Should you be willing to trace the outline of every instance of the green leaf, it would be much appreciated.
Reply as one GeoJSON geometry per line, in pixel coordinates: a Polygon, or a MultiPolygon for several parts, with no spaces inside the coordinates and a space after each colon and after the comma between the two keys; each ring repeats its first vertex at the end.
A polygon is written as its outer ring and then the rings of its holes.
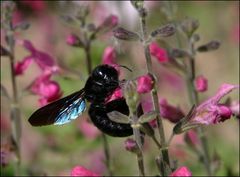
{"type": "Polygon", "coordinates": [[[151,111],[147,113],[146,113],[139,117],[141,118],[138,119],[139,123],[145,123],[150,121],[156,118],[158,114],[156,111],[151,111]]]}
{"type": "Polygon", "coordinates": [[[107,115],[110,119],[111,120],[117,123],[128,124],[130,123],[130,121],[129,117],[117,111],[113,111],[108,113],[107,114],[107,115]]]}

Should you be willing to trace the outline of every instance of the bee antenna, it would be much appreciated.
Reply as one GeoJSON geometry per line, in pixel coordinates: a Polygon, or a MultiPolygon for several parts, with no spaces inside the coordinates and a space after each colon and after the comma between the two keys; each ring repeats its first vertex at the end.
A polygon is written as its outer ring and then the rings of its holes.
{"type": "Polygon", "coordinates": [[[119,67],[122,67],[130,71],[131,72],[133,72],[131,69],[126,66],[122,65],[119,65],[119,67]]]}

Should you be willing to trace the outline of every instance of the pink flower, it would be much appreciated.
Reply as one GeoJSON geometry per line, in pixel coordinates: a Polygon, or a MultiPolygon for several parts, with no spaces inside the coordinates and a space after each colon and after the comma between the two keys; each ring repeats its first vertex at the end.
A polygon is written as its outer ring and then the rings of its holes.
{"type": "Polygon", "coordinates": [[[158,59],[158,61],[162,63],[170,61],[169,60],[168,55],[166,50],[162,48],[159,47],[157,43],[154,42],[150,44],[150,47],[149,45],[151,55],[152,55],[158,59]]]}
{"type": "Polygon", "coordinates": [[[68,34],[66,41],[68,45],[73,46],[80,46],[81,42],[80,44],[80,40],[79,37],[74,34],[70,34],[69,36],[68,34]]]}
{"type": "Polygon", "coordinates": [[[81,166],[77,166],[73,168],[71,172],[71,176],[85,176],[83,177],[88,176],[96,176],[100,177],[101,176],[97,174],[81,166]]]}
{"type": "Polygon", "coordinates": [[[29,61],[33,60],[39,67],[42,71],[46,71],[47,70],[53,73],[57,71],[59,69],[54,60],[49,54],[43,52],[38,50],[34,47],[30,41],[26,40],[19,40],[18,43],[22,45],[26,49],[30,52],[30,55],[24,58],[23,61],[20,62],[15,65],[15,72],[18,76],[18,74],[23,74],[26,69],[27,69],[31,62],[29,61]]]}
{"type": "Polygon", "coordinates": [[[84,136],[90,139],[94,139],[100,135],[101,133],[98,129],[86,120],[84,120],[86,119],[82,120],[79,126],[80,131],[84,134],[84,136]]]}
{"type": "Polygon", "coordinates": [[[152,77],[149,75],[142,75],[144,76],[140,76],[137,80],[137,92],[140,93],[145,93],[150,92],[153,88],[154,83],[152,77]]]}
{"type": "Polygon", "coordinates": [[[22,61],[20,61],[15,64],[15,68],[14,72],[15,70],[15,75],[22,75],[24,71],[28,68],[32,61],[32,57],[30,56],[25,57],[22,61]]]}
{"type": "Polygon", "coordinates": [[[233,115],[239,118],[240,116],[239,112],[240,114],[240,108],[239,101],[234,101],[232,102],[231,103],[229,108],[231,109],[233,115]]]}
{"type": "Polygon", "coordinates": [[[44,1],[42,0],[33,1],[25,0],[21,0],[20,3],[30,7],[32,10],[37,11],[41,11],[45,9],[46,7],[46,5],[44,1]]]}
{"type": "Polygon", "coordinates": [[[62,96],[62,93],[59,85],[57,82],[50,80],[51,75],[50,73],[46,73],[41,75],[31,84],[30,88],[31,92],[35,94],[40,96],[39,102],[42,107],[48,103],[49,103],[58,99],[62,96]]]}
{"type": "Polygon", "coordinates": [[[91,168],[90,170],[93,171],[98,174],[104,174],[102,173],[106,172],[106,166],[105,161],[106,163],[106,158],[104,152],[101,150],[95,150],[97,151],[92,151],[87,154],[87,157],[89,157],[89,163],[88,163],[91,168]]]}
{"type": "Polygon", "coordinates": [[[195,81],[195,89],[199,92],[205,92],[207,90],[208,86],[208,80],[203,76],[198,76],[195,81]]]}
{"type": "Polygon", "coordinates": [[[132,152],[136,152],[138,148],[138,146],[135,140],[131,138],[127,138],[129,139],[126,139],[124,143],[125,147],[126,150],[132,152]]]}
{"type": "Polygon", "coordinates": [[[185,142],[191,147],[195,147],[193,148],[198,147],[196,146],[200,144],[200,141],[197,134],[195,130],[190,130],[187,132],[186,133],[184,137],[185,142]]]}
{"type": "Polygon", "coordinates": [[[110,46],[108,47],[106,47],[103,54],[102,61],[103,64],[111,64],[109,65],[113,64],[116,64],[116,52],[114,48],[110,46]]]}
{"type": "Polygon", "coordinates": [[[118,17],[114,15],[113,16],[112,14],[108,16],[104,21],[102,25],[108,27],[112,28],[118,25],[118,17]]]}
{"type": "Polygon", "coordinates": [[[183,166],[181,167],[180,167],[173,172],[170,176],[173,177],[181,177],[186,176],[187,177],[192,176],[192,174],[190,170],[188,168],[184,166],[183,166]]]}
{"type": "Polygon", "coordinates": [[[180,119],[184,117],[184,113],[178,108],[168,104],[167,100],[165,99],[160,99],[160,113],[161,117],[162,117],[169,120],[169,121],[173,123],[177,123],[180,119]]]}
{"type": "Polygon", "coordinates": [[[112,95],[108,98],[107,97],[106,103],[112,101],[116,99],[122,98],[123,96],[121,88],[120,87],[116,89],[112,95]]]}
{"type": "Polygon", "coordinates": [[[219,104],[219,103],[222,98],[223,97],[232,91],[240,86],[228,84],[222,84],[220,88],[218,90],[215,96],[212,97],[207,100],[201,104],[197,107],[189,121],[189,124],[203,124],[207,125],[214,124],[225,121],[225,120],[230,118],[231,116],[231,109],[226,106],[219,104]]]}
{"type": "Polygon", "coordinates": [[[238,44],[239,44],[240,36],[239,35],[240,31],[240,27],[238,23],[237,25],[234,26],[232,30],[230,36],[231,34],[231,37],[232,41],[238,44]]]}

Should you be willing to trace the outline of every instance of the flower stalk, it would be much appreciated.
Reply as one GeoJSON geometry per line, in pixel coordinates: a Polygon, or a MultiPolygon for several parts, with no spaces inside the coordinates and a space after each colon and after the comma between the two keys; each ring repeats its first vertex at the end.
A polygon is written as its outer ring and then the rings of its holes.
{"type": "MultiPolygon", "coordinates": [[[[88,74],[90,75],[92,70],[92,60],[90,52],[91,52],[91,41],[93,40],[90,36],[90,38],[87,37],[87,33],[86,30],[84,35],[85,39],[85,44],[83,48],[85,52],[86,57],[87,69],[88,74]]],[[[114,175],[113,174],[111,167],[110,161],[110,157],[109,146],[106,135],[103,133],[101,134],[103,141],[103,145],[105,157],[105,163],[107,167],[109,177],[110,176],[114,175]]]]}
{"type": "MultiPolygon", "coordinates": [[[[194,48],[194,44],[189,39],[189,48],[190,56],[192,56],[188,58],[189,60],[189,68],[187,72],[186,81],[187,86],[188,90],[189,100],[191,105],[198,105],[199,103],[198,94],[194,87],[195,73],[195,59],[194,57],[195,53],[194,48]]],[[[200,139],[203,152],[203,156],[204,164],[208,176],[210,176],[212,175],[210,163],[210,158],[208,149],[208,145],[206,136],[205,136],[203,127],[198,127],[197,129],[198,135],[200,139]]]]}
{"type": "MultiPolygon", "coordinates": [[[[161,155],[164,162],[163,164],[165,164],[170,167],[170,162],[168,152],[168,148],[165,146],[167,145],[165,139],[164,129],[161,117],[160,116],[159,100],[156,86],[157,86],[157,82],[155,79],[154,87],[151,93],[155,111],[158,113],[156,118],[157,122],[158,129],[160,137],[160,143],[162,147],[160,150],[161,150],[161,155]]],[[[141,9],[142,12],[139,12],[141,28],[142,37],[141,35],[142,42],[144,49],[145,59],[146,57],[147,70],[150,75],[154,75],[152,68],[152,62],[150,53],[149,46],[147,43],[148,38],[147,40],[148,35],[146,25],[146,17],[145,19],[146,13],[144,8],[141,9]]],[[[163,168],[163,171],[161,172],[163,176],[167,176],[168,175],[167,168],[163,168]]]]}
{"type": "Polygon", "coordinates": [[[15,34],[14,27],[12,21],[12,15],[15,8],[15,4],[11,2],[9,3],[4,4],[5,6],[3,13],[3,29],[4,29],[6,33],[6,37],[5,38],[8,49],[8,55],[10,63],[11,81],[12,90],[11,105],[10,115],[11,119],[11,138],[14,154],[15,152],[16,158],[15,173],[13,173],[17,176],[21,175],[21,150],[20,146],[21,142],[21,113],[19,105],[19,97],[16,78],[14,66],[15,64],[15,45],[14,32],[15,34]]]}

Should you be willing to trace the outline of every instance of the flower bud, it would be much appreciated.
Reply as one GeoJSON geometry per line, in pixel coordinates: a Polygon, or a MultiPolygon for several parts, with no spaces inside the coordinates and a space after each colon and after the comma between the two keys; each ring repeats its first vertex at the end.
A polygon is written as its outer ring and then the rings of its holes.
{"type": "Polygon", "coordinates": [[[180,167],[173,172],[170,176],[171,177],[181,177],[179,176],[184,177],[182,176],[188,177],[192,176],[192,173],[191,172],[187,167],[183,166],[181,167],[180,167]]]}
{"type": "Polygon", "coordinates": [[[104,21],[102,25],[108,27],[113,28],[118,25],[118,17],[114,15],[111,15],[107,17],[104,21]]]}
{"type": "Polygon", "coordinates": [[[208,80],[203,76],[198,76],[195,81],[195,89],[199,92],[205,92],[208,88],[208,80]]]}
{"type": "Polygon", "coordinates": [[[175,48],[171,50],[170,53],[171,57],[176,58],[182,58],[186,56],[188,56],[187,52],[183,50],[175,48]]]}
{"type": "Polygon", "coordinates": [[[197,20],[189,18],[187,18],[182,22],[181,27],[184,32],[185,32],[188,37],[191,37],[193,33],[197,30],[199,26],[199,22],[197,20]]]}
{"type": "Polygon", "coordinates": [[[173,35],[175,33],[175,29],[174,25],[170,24],[167,24],[167,25],[160,27],[151,33],[152,38],[153,37],[158,37],[156,36],[163,37],[167,37],[173,35]]]}
{"type": "Polygon", "coordinates": [[[184,137],[185,142],[190,146],[190,147],[195,148],[200,144],[200,142],[197,135],[196,131],[192,130],[190,130],[187,132],[186,133],[184,137]]]}
{"type": "Polygon", "coordinates": [[[169,61],[169,59],[168,54],[166,50],[160,47],[159,47],[157,43],[154,42],[150,44],[149,47],[151,55],[152,55],[157,58],[157,59],[160,63],[164,63],[169,61]]]}
{"type": "Polygon", "coordinates": [[[124,96],[126,100],[127,104],[129,106],[130,112],[131,110],[135,111],[137,106],[139,103],[139,96],[137,92],[137,86],[135,82],[133,81],[127,81],[125,85],[124,86],[124,96]]]}
{"type": "Polygon", "coordinates": [[[118,29],[113,30],[113,34],[115,38],[116,37],[118,39],[123,40],[134,41],[139,40],[139,38],[138,34],[135,33],[127,30],[121,27],[116,28],[118,29]]]}
{"type": "Polygon", "coordinates": [[[68,34],[66,41],[68,45],[73,46],[80,46],[78,47],[82,46],[83,46],[83,45],[80,39],[77,35],[71,34],[69,36],[68,34]]]}
{"type": "Polygon", "coordinates": [[[137,145],[136,141],[130,138],[129,138],[125,140],[124,145],[125,143],[125,148],[126,150],[131,152],[136,153],[139,151],[138,145],[137,145]]]}
{"type": "Polygon", "coordinates": [[[145,93],[149,92],[153,89],[154,83],[153,78],[149,75],[148,74],[143,76],[142,76],[137,79],[137,92],[140,93],[145,93]]]}
{"type": "Polygon", "coordinates": [[[89,177],[91,176],[100,177],[101,175],[95,173],[89,170],[84,167],[80,166],[75,166],[71,171],[71,176],[89,176],[89,177]]]}
{"type": "Polygon", "coordinates": [[[131,0],[131,4],[134,5],[132,6],[138,10],[143,8],[144,2],[144,0],[131,0]]]}
{"type": "Polygon", "coordinates": [[[215,40],[214,40],[212,41],[211,41],[208,43],[197,48],[197,51],[200,52],[206,52],[216,50],[220,47],[220,42],[215,40]]]}

